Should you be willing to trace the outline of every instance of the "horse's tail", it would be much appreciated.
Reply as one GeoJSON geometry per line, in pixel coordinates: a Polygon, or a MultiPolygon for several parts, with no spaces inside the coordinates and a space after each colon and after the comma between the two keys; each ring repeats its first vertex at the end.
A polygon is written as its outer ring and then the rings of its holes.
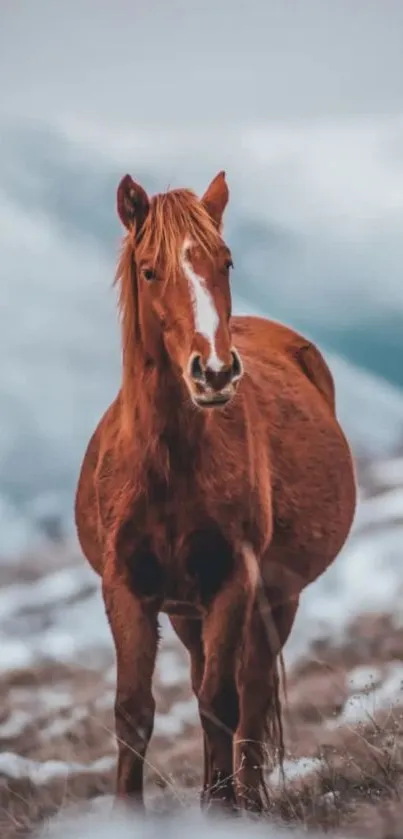
{"type": "Polygon", "coordinates": [[[285,753],[284,737],[283,714],[283,701],[286,708],[288,708],[287,681],[283,651],[281,651],[276,658],[273,668],[273,695],[266,722],[266,728],[267,734],[271,747],[275,749],[275,756],[278,761],[281,773],[284,777],[283,772],[285,753]]]}
{"type": "Polygon", "coordinates": [[[271,682],[271,690],[264,725],[264,737],[262,745],[262,760],[260,770],[260,783],[267,807],[270,801],[265,775],[268,752],[271,757],[270,761],[272,770],[277,760],[281,777],[284,782],[284,765],[285,751],[283,717],[282,693],[287,706],[285,666],[282,651],[275,660],[269,678],[271,682]]]}

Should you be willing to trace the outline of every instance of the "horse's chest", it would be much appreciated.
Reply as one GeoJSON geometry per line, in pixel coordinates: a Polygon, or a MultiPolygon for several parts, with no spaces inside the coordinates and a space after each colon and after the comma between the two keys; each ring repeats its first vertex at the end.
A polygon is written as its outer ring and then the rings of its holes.
{"type": "Polygon", "coordinates": [[[247,483],[235,469],[228,472],[211,460],[198,468],[185,466],[170,473],[168,480],[151,471],[143,495],[137,499],[133,513],[137,527],[152,532],[159,531],[164,544],[169,546],[174,552],[183,537],[201,528],[201,523],[215,522],[219,529],[226,532],[236,530],[238,521],[249,516],[250,494],[247,483]]]}
{"type": "Polygon", "coordinates": [[[165,603],[191,604],[202,609],[217,592],[232,572],[234,561],[234,551],[230,539],[214,521],[207,521],[185,532],[176,531],[174,521],[161,523],[151,532],[138,532],[134,530],[130,550],[126,551],[125,566],[129,582],[134,594],[141,599],[156,600],[163,609],[165,603]]]}
{"type": "Polygon", "coordinates": [[[235,561],[236,547],[245,535],[246,522],[250,521],[249,509],[250,499],[242,481],[228,479],[222,480],[217,472],[204,473],[202,481],[197,473],[192,475],[183,470],[167,483],[151,473],[145,493],[135,501],[129,520],[121,527],[121,550],[131,587],[137,597],[158,600],[162,609],[168,601],[192,604],[199,608],[205,606],[230,575],[235,561]]]}

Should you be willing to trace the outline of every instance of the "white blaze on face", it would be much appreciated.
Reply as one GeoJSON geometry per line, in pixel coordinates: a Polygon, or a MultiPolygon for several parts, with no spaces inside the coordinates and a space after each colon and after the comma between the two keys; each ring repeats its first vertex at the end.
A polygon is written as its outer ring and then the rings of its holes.
{"type": "Polygon", "coordinates": [[[216,372],[220,371],[224,365],[217,355],[215,343],[216,337],[216,333],[219,323],[218,313],[211,294],[206,286],[205,279],[194,271],[193,267],[187,255],[187,251],[191,246],[192,242],[189,240],[185,240],[182,251],[181,258],[181,266],[188,280],[194,315],[196,332],[200,334],[208,341],[210,348],[210,355],[206,365],[211,369],[216,372]]]}

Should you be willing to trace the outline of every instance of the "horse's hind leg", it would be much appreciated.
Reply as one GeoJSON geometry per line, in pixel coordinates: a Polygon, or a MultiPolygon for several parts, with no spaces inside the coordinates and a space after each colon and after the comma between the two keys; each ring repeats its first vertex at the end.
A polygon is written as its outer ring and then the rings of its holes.
{"type": "MultiPolygon", "coordinates": [[[[191,681],[194,694],[198,699],[204,673],[205,661],[202,637],[202,625],[200,620],[177,617],[170,617],[171,624],[178,637],[189,652],[191,661],[191,681]]],[[[204,763],[204,775],[202,799],[203,804],[205,791],[209,788],[211,776],[210,756],[208,750],[206,737],[203,731],[204,763]]]]}
{"type": "Polygon", "coordinates": [[[155,705],[151,687],[158,642],[158,629],[157,616],[151,608],[143,605],[133,594],[124,579],[106,566],[103,581],[103,593],[106,610],[115,643],[117,663],[117,686],[115,708],[115,719],[118,748],[117,793],[118,798],[132,797],[141,807],[143,804],[143,786],[144,760],[153,729],[155,705]]]}
{"type": "Polygon", "coordinates": [[[268,804],[268,797],[263,770],[265,759],[264,750],[266,746],[279,748],[281,760],[283,756],[283,737],[277,666],[277,658],[288,637],[293,624],[297,608],[297,599],[285,601],[271,607],[271,593],[258,585],[251,593],[244,624],[242,650],[237,669],[237,683],[240,707],[239,722],[235,737],[235,762],[237,786],[237,798],[241,807],[256,812],[261,812],[264,807],[264,798],[268,804]]]}

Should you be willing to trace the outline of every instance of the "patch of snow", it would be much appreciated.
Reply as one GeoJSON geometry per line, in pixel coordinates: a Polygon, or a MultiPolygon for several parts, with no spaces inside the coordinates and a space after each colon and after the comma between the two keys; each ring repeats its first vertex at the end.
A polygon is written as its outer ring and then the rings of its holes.
{"type": "Polygon", "coordinates": [[[189,665],[183,661],[178,650],[167,649],[160,652],[158,663],[158,668],[159,680],[164,687],[173,687],[184,682],[189,676],[189,665]]]}
{"type": "Polygon", "coordinates": [[[88,716],[88,708],[84,706],[83,707],[71,708],[71,712],[67,717],[61,716],[56,717],[41,730],[41,738],[45,740],[50,740],[53,738],[62,736],[69,732],[79,722],[86,719],[88,716]]]}
{"type": "MultiPolygon", "coordinates": [[[[346,639],[346,633],[350,624],[358,615],[370,612],[381,612],[392,615],[397,623],[403,622],[403,567],[401,559],[401,546],[403,542],[403,524],[392,522],[387,526],[367,530],[361,526],[358,515],[352,533],[336,560],[320,578],[305,589],[301,597],[299,608],[292,632],[285,648],[285,658],[289,666],[299,659],[311,653],[312,644],[318,639],[325,638],[337,645],[346,639]]],[[[373,515],[376,508],[376,501],[370,499],[373,515]]],[[[363,510],[368,501],[362,500],[363,510]]],[[[363,511],[361,521],[367,517],[363,511]]],[[[381,510],[384,504],[379,500],[381,510]]]]}
{"type": "Polygon", "coordinates": [[[48,740],[56,736],[60,736],[73,728],[76,723],[86,719],[89,713],[89,708],[85,705],[76,707],[73,703],[72,694],[60,685],[56,685],[52,688],[38,687],[33,693],[32,688],[12,688],[9,693],[9,701],[14,710],[4,722],[0,724],[0,740],[6,740],[16,738],[23,734],[24,729],[35,724],[38,732],[42,739],[48,740]],[[53,719],[48,719],[54,715],[53,719]]]}
{"type": "Polygon", "coordinates": [[[88,765],[54,760],[41,762],[20,756],[11,752],[3,752],[0,756],[0,775],[14,780],[27,779],[34,784],[40,785],[48,783],[60,777],[66,777],[73,774],[98,773],[108,771],[116,764],[116,759],[112,757],[104,757],[99,759],[88,765]]]}
{"type": "Polygon", "coordinates": [[[27,728],[33,721],[32,714],[20,709],[16,709],[12,714],[10,714],[8,719],[0,725],[0,740],[11,739],[20,736],[26,727],[27,728]]]}
{"type": "Polygon", "coordinates": [[[373,689],[382,679],[382,671],[380,667],[374,666],[366,666],[358,666],[349,672],[347,682],[350,693],[358,693],[373,689]]]}
{"type": "Polygon", "coordinates": [[[196,698],[192,696],[191,700],[178,702],[173,705],[169,712],[165,714],[161,714],[157,712],[155,716],[154,733],[163,736],[172,736],[179,735],[184,729],[187,724],[195,724],[198,720],[198,707],[196,698]]]}
{"type": "Polygon", "coordinates": [[[15,622],[14,634],[23,634],[23,640],[12,636],[9,627],[0,636],[2,654],[0,664],[0,673],[17,671],[23,668],[52,662],[76,665],[80,661],[87,667],[98,666],[97,652],[112,659],[113,651],[112,639],[105,613],[98,581],[91,576],[91,586],[84,562],[82,569],[66,569],[32,584],[32,599],[29,584],[10,586],[11,596],[8,601],[8,589],[3,590],[0,597],[0,623],[21,614],[15,622]],[[42,616],[42,621],[37,629],[31,618],[22,613],[25,609],[42,616]],[[41,592],[44,598],[42,603],[41,592]]]}
{"type": "Polygon", "coordinates": [[[26,609],[32,609],[38,606],[42,609],[55,605],[59,608],[63,601],[79,596],[84,589],[88,587],[89,581],[93,586],[93,580],[89,579],[88,570],[84,563],[76,568],[66,568],[45,576],[33,582],[9,585],[6,590],[0,592],[0,621],[26,609]]]}
{"type": "Polygon", "coordinates": [[[96,698],[95,703],[94,701],[94,706],[96,710],[104,710],[113,709],[115,700],[115,691],[105,690],[102,695],[96,698]]]}
{"type": "MultiPolygon", "coordinates": [[[[51,687],[45,686],[40,686],[35,690],[35,695],[43,707],[45,707],[48,712],[53,711],[70,710],[73,706],[73,697],[69,686],[57,683],[51,687]]],[[[32,702],[32,689],[29,691],[25,691],[25,695],[31,698],[32,702]]]]}
{"type": "Polygon", "coordinates": [[[383,711],[403,704],[403,663],[399,662],[394,662],[388,665],[386,675],[383,682],[373,690],[367,693],[360,692],[353,695],[348,698],[340,714],[336,720],[329,721],[329,726],[333,728],[345,724],[350,724],[365,723],[373,719],[374,715],[379,711],[383,711]]]}
{"type": "MultiPolygon", "coordinates": [[[[300,758],[295,760],[285,759],[283,763],[283,769],[285,780],[291,782],[308,777],[314,774],[319,775],[325,767],[324,762],[318,758],[300,758]]],[[[281,785],[283,779],[280,765],[275,767],[270,773],[268,777],[268,783],[272,786],[276,786],[281,785]]]]}
{"type": "Polygon", "coordinates": [[[29,668],[37,663],[36,657],[34,652],[25,642],[0,634],[0,647],[1,651],[0,666],[0,673],[3,675],[24,669],[29,668]]]}

